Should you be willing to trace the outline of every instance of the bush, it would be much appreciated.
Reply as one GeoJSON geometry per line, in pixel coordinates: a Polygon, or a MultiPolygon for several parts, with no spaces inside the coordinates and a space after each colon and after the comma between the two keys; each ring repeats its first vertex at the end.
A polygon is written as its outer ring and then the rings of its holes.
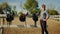
{"type": "Polygon", "coordinates": [[[48,13],[51,15],[58,15],[59,13],[55,10],[48,10],[48,13]]]}

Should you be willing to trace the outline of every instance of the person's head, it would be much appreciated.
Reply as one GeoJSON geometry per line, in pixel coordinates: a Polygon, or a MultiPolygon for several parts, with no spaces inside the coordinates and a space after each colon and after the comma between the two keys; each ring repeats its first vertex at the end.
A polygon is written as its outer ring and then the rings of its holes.
{"type": "Polygon", "coordinates": [[[41,8],[43,12],[44,11],[46,10],[46,5],[44,4],[43,3],[41,8]]]}

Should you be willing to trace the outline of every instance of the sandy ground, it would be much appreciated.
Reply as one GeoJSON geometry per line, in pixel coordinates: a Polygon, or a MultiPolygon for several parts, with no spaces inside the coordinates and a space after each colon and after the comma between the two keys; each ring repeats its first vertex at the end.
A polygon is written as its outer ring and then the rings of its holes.
{"type": "MultiPolygon", "coordinates": [[[[4,34],[41,34],[41,28],[36,27],[38,28],[5,28],[4,30],[4,34]]],[[[57,21],[55,20],[50,19],[47,21],[48,29],[49,34],[60,34],[60,21],[57,21]]],[[[15,17],[15,18],[12,23],[12,24],[17,25],[24,25],[25,23],[24,22],[20,22],[19,19],[20,18],[15,17]]],[[[26,20],[27,25],[34,25],[34,20],[33,22],[32,18],[28,18],[28,16],[26,20]]],[[[40,22],[38,20],[37,25],[40,25],[40,22]]],[[[7,24],[6,20],[4,24],[7,24]]]]}

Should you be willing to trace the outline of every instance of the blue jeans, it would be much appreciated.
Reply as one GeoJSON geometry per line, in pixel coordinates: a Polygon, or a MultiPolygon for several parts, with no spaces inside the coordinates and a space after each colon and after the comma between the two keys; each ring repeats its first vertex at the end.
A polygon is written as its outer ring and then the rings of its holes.
{"type": "Polygon", "coordinates": [[[48,34],[47,27],[46,21],[40,20],[41,27],[42,31],[42,34],[44,34],[44,32],[47,34],[48,34]]]}

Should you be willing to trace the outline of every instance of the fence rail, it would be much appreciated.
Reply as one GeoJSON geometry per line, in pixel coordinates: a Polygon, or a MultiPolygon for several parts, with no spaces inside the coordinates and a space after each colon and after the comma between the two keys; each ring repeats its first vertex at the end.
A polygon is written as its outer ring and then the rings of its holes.
{"type": "Polygon", "coordinates": [[[50,15],[50,18],[56,20],[60,21],[60,15],[50,15]]]}

